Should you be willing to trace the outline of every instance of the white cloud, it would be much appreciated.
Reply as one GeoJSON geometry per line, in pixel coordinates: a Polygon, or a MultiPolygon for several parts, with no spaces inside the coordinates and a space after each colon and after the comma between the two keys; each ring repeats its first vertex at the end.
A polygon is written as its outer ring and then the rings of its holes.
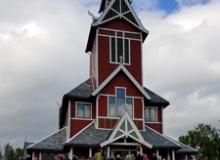
{"type": "Polygon", "coordinates": [[[151,13],[145,12],[141,13],[141,18],[145,25],[151,32],[149,37],[145,44],[144,50],[145,54],[144,58],[145,60],[144,69],[145,84],[150,86],[150,88],[155,89],[159,92],[163,93],[170,100],[171,104],[165,111],[165,133],[174,137],[178,137],[189,129],[192,129],[197,123],[210,123],[214,124],[218,121],[220,109],[219,93],[220,89],[218,83],[220,80],[220,59],[219,50],[220,52],[218,41],[220,37],[220,33],[218,31],[220,27],[220,23],[218,20],[218,11],[220,8],[220,2],[214,1],[207,4],[181,8],[180,11],[163,19],[159,13],[151,13]]]}
{"type": "MultiPolygon", "coordinates": [[[[15,144],[22,144],[25,136],[30,140],[36,140],[43,137],[57,128],[58,122],[58,107],[55,102],[61,102],[62,95],[69,91],[88,77],[89,57],[84,52],[88,36],[91,19],[87,14],[88,9],[94,12],[98,10],[99,1],[93,1],[92,5],[89,0],[78,1],[60,0],[43,0],[33,1],[19,0],[19,2],[14,0],[9,0],[5,1],[1,1],[0,10],[0,83],[0,124],[1,128],[0,137],[0,143],[11,141],[15,144]]],[[[143,11],[139,14],[146,28],[150,30],[150,35],[145,43],[144,50],[144,77],[146,86],[162,94],[170,100],[171,106],[166,109],[165,116],[165,130],[167,134],[176,137],[191,128],[196,124],[200,122],[214,123],[218,117],[219,109],[219,98],[220,63],[219,46],[218,41],[220,37],[219,29],[218,12],[220,5],[219,1],[213,1],[208,4],[189,7],[184,6],[180,11],[164,18],[164,12],[160,11],[143,11]]]]}

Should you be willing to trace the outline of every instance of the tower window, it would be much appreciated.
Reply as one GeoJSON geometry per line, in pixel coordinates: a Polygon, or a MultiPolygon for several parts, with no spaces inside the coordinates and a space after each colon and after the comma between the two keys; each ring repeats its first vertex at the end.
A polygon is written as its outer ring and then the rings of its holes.
{"type": "Polygon", "coordinates": [[[156,122],[159,120],[157,118],[158,112],[156,107],[146,107],[145,110],[145,121],[148,122],[156,122]]]}
{"type": "Polygon", "coordinates": [[[90,103],[78,102],[76,104],[76,117],[79,118],[91,118],[92,117],[91,114],[91,109],[92,107],[90,103]]]}
{"type": "Polygon", "coordinates": [[[111,63],[115,63],[120,64],[118,63],[126,64],[130,64],[130,40],[123,38],[111,37],[110,40],[110,59],[111,63]]]}
{"type": "Polygon", "coordinates": [[[108,116],[111,117],[118,117],[122,116],[122,113],[123,115],[125,109],[127,109],[128,113],[132,116],[133,116],[133,98],[127,97],[126,98],[126,94],[125,89],[121,88],[117,88],[116,91],[116,96],[109,96],[108,101],[108,116]]]}

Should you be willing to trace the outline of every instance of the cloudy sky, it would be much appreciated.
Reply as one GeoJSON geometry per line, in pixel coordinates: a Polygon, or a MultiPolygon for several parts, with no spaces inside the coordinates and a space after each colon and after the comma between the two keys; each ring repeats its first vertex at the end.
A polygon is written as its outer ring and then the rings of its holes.
{"type": "MultiPolygon", "coordinates": [[[[86,12],[89,10],[96,14],[99,6],[100,0],[6,0],[0,0],[0,128],[0,145],[4,145],[7,141],[17,146],[22,146],[24,140],[35,141],[40,139],[55,131],[58,127],[58,109],[64,94],[88,78],[89,64],[89,57],[84,52],[88,36],[91,19],[86,12]]],[[[220,26],[219,16],[220,6],[220,0],[134,0],[133,6],[138,13],[145,27],[150,31],[150,35],[144,45],[144,85],[158,93],[170,101],[171,104],[165,111],[164,119],[165,123],[165,134],[175,138],[185,133],[199,123],[210,123],[220,128],[219,118],[220,106],[220,46],[219,44],[220,34],[219,30],[220,26]]]]}

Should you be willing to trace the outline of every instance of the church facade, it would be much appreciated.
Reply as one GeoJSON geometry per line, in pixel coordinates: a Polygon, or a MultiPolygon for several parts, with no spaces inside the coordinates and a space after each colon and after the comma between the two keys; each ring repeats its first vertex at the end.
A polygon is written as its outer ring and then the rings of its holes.
{"type": "Polygon", "coordinates": [[[28,151],[34,160],[43,160],[50,159],[57,154],[65,154],[72,160],[73,155],[86,159],[92,158],[99,148],[103,149],[106,158],[114,158],[118,153],[122,157],[138,151],[141,153],[147,153],[149,157],[154,153],[168,160],[183,159],[187,159],[197,151],[168,137],[163,134],[163,117],[164,109],[169,106],[169,102],[143,85],[143,45],[149,33],[144,27],[137,15],[132,7],[132,1],[128,0],[102,0],[99,12],[99,18],[93,17],[93,23],[92,23],[86,48],[86,52],[90,57],[90,74],[88,79],[72,90],[63,96],[62,105],[60,108],[59,125],[59,130],[45,138],[35,143],[28,147],[28,151]]]}

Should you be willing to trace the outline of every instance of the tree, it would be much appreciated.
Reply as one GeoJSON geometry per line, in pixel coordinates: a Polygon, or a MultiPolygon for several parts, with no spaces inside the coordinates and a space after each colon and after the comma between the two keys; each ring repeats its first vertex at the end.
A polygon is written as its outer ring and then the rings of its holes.
{"type": "Polygon", "coordinates": [[[20,148],[16,148],[14,152],[14,160],[18,160],[22,157],[23,153],[23,150],[20,148]]]}
{"type": "Polygon", "coordinates": [[[5,160],[14,160],[14,150],[12,146],[8,143],[7,143],[4,148],[5,158],[5,160]]]}
{"type": "Polygon", "coordinates": [[[15,149],[8,143],[7,143],[4,148],[5,160],[19,160],[20,158],[23,154],[23,150],[21,148],[17,148],[15,149]]]}
{"type": "Polygon", "coordinates": [[[188,131],[186,135],[179,137],[179,141],[185,144],[189,145],[194,148],[198,149],[199,152],[199,156],[204,159],[207,158],[211,160],[212,159],[217,159],[219,160],[220,148],[220,137],[219,130],[215,128],[210,125],[204,124],[200,124],[193,130],[188,131]]]}

